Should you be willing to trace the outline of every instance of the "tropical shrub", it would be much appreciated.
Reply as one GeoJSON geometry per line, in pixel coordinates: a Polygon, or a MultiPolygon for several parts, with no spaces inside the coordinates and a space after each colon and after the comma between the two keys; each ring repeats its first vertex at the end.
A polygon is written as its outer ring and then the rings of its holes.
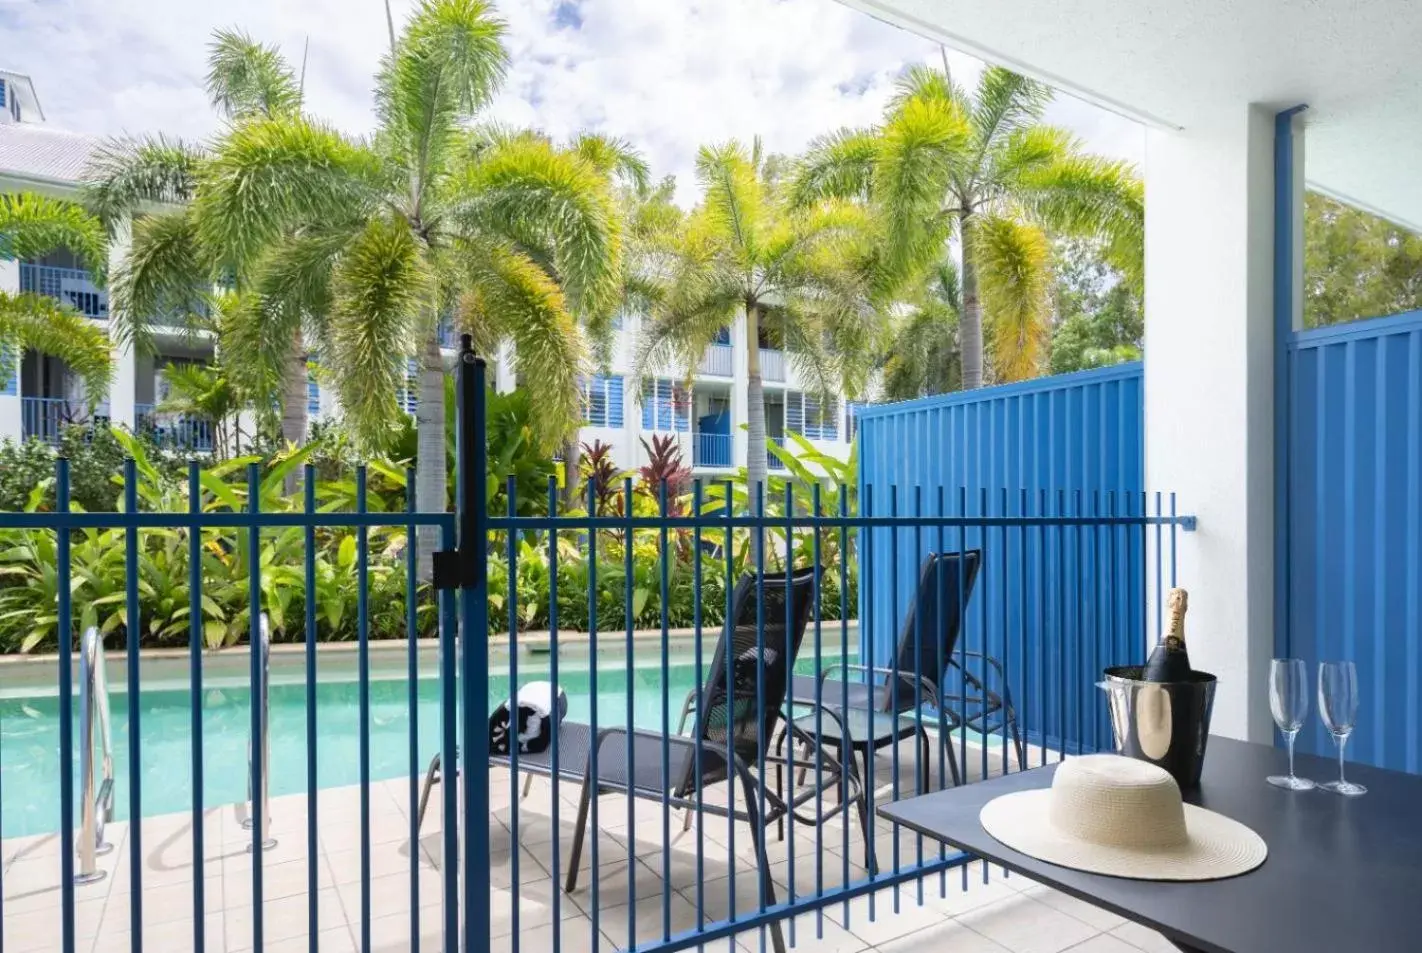
{"type": "MultiPolygon", "coordinates": [[[[198,553],[202,582],[198,631],[206,648],[236,645],[248,640],[252,564],[259,566],[260,601],[276,641],[305,641],[308,595],[319,641],[340,641],[358,638],[356,569],[361,544],[356,529],[327,526],[314,530],[314,588],[307,592],[304,527],[263,528],[254,547],[246,529],[203,528],[198,553]]],[[[598,531],[594,617],[590,618],[588,540],[584,532],[561,530],[557,540],[557,605],[560,631],[586,631],[592,619],[609,638],[627,628],[660,628],[662,611],[662,562],[660,530],[634,530],[629,552],[625,529],[598,531]]],[[[0,529],[0,653],[50,651],[57,645],[59,573],[56,535],[52,530],[0,529]]],[[[185,529],[159,526],[138,532],[139,644],[148,647],[186,647],[191,634],[190,539],[185,529]]],[[[75,631],[96,625],[115,648],[126,643],[125,530],[84,528],[70,535],[71,590],[75,631]]],[[[112,511],[123,496],[122,458],[132,456],[138,480],[135,490],[141,512],[182,513],[189,509],[186,467],[134,436],[118,431],[73,449],[107,461],[106,486],[92,488],[73,509],[112,511]]],[[[548,629],[553,582],[547,533],[526,533],[514,543],[514,592],[510,598],[508,536],[492,538],[489,565],[489,632],[507,632],[511,607],[519,631],[548,629]]],[[[312,444],[299,451],[222,461],[200,470],[198,507],[208,515],[247,509],[249,466],[257,466],[256,492],[262,513],[295,513],[304,509],[304,495],[285,493],[286,476],[318,458],[326,444],[312,444]]],[[[372,640],[407,636],[407,532],[398,525],[367,530],[368,634],[372,640]]],[[[667,626],[687,628],[697,621],[697,537],[690,529],[667,531],[667,626]]],[[[832,483],[822,495],[822,512],[836,512],[841,479],[852,479],[853,465],[822,458],[808,445],[784,456],[789,475],[772,485],[770,513],[783,514],[783,480],[795,482],[797,511],[811,499],[802,482],[832,483]]],[[[724,619],[728,572],[724,532],[705,528],[700,539],[700,621],[711,630],[724,619]]],[[[35,513],[53,509],[53,450],[3,448],[32,477],[19,509],[35,513]]],[[[368,510],[393,514],[405,510],[407,469],[374,460],[367,465],[368,510]]],[[[354,511],[356,481],[327,459],[312,489],[321,513],[354,511]]],[[[836,620],[840,611],[839,533],[820,532],[821,619],[836,620]]],[[[788,547],[782,531],[766,530],[768,569],[782,568],[787,552],[798,567],[814,559],[813,534],[801,529],[788,547]]],[[[417,637],[435,636],[438,624],[435,593],[423,582],[415,588],[417,637]]],[[[733,533],[729,570],[734,579],[751,567],[747,532],[733,533]]],[[[650,516],[659,511],[654,492],[641,486],[633,495],[634,516],[650,516]]],[[[851,615],[857,608],[857,571],[851,556],[847,602],[851,615]]],[[[735,505],[744,506],[744,479],[732,482],[735,505]]],[[[708,493],[702,511],[712,515],[724,504],[708,493]]],[[[682,496],[677,511],[691,512],[691,499],[682,496]]],[[[503,481],[491,473],[491,495],[503,481]]]]}

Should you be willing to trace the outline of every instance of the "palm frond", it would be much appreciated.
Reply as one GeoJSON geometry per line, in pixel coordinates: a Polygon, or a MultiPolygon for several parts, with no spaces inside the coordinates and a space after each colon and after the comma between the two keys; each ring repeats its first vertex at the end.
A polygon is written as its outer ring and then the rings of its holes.
{"type": "Polygon", "coordinates": [[[332,277],[332,310],[324,360],[343,371],[336,381],[336,392],[357,437],[367,446],[380,446],[398,420],[395,391],[406,376],[404,358],[416,349],[421,312],[433,310],[434,291],[430,274],[411,231],[402,220],[377,216],[346,247],[332,277]]]}
{"type": "Polygon", "coordinates": [[[638,339],[633,364],[634,383],[639,389],[646,379],[670,369],[695,367],[720,329],[734,323],[745,304],[745,289],[740,274],[700,254],[696,248],[686,247],[686,258],[679,260],[676,274],[666,283],[662,298],[651,313],[638,339]]]}
{"type": "Polygon", "coordinates": [[[172,205],[190,201],[194,197],[199,169],[207,154],[199,146],[160,134],[137,137],[117,137],[106,139],[91,157],[80,179],[84,204],[111,229],[146,206],[172,205]]]}
{"type": "Polygon", "coordinates": [[[1041,371],[1050,324],[1051,258],[1050,242],[1039,228],[1016,219],[985,215],[977,220],[972,233],[980,268],[980,288],[985,314],[986,337],[994,371],[999,381],[1016,381],[1036,376],[1041,371]]]}
{"type": "Polygon", "coordinates": [[[844,128],[818,138],[812,142],[798,163],[791,183],[791,201],[795,206],[804,207],[827,198],[868,200],[872,194],[874,168],[879,152],[879,135],[873,130],[844,128]]]}
{"type": "Polygon", "coordinates": [[[513,343],[515,369],[519,380],[535,384],[539,399],[533,403],[534,432],[541,448],[550,452],[576,431],[580,417],[579,379],[585,371],[586,359],[578,326],[557,284],[538,265],[509,245],[487,241],[461,242],[456,252],[470,289],[460,300],[456,318],[460,327],[480,340],[505,340],[513,343]]]}
{"type": "Polygon", "coordinates": [[[376,154],[327,127],[294,115],[252,120],[236,125],[219,141],[211,161],[203,167],[195,203],[200,238],[212,257],[241,271],[277,237],[301,226],[354,219],[373,208],[380,194],[383,171],[376,154]]]}
{"type": "Polygon", "coordinates": [[[453,157],[461,123],[489,102],[505,74],[509,60],[502,41],[506,26],[486,0],[422,0],[390,55],[385,57],[377,79],[376,110],[383,139],[393,144],[388,153],[407,172],[416,210],[453,157]]]}
{"type": "MultiPolygon", "coordinates": [[[[82,380],[85,392],[91,404],[102,400],[108,392],[113,370],[109,337],[103,328],[87,317],[47,296],[31,293],[12,293],[0,291],[0,349],[12,355],[26,348],[59,358],[82,380]]],[[[5,378],[9,369],[0,365],[0,378],[5,378]]],[[[9,380],[0,380],[0,384],[7,384],[9,380]]]]}
{"type": "Polygon", "coordinates": [[[626,140],[598,133],[580,132],[571,141],[570,150],[593,166],[601,174],[610,179],[619,181],[627,185],[638,194],[645,194],[650,186],[650,168],[641,153],[626,140]]]}
{"type": "Polygon", "coordinates": [[[182,208],[169,212],[144,216],[134,221],[129,251],[114,271],[110,285],[110,319],[115,339],[126,346],[147,352],[153,351],[153,330],[159,326],[193,327],[201,322],[200,317],[207,309],[207,295],[214,283],[212,270],[201,255],[192,208],[182,208]]]}
{"type": "Polygon", "coordinates": [[[897,316],[890,322],[881,377],[883,399],[903,400],[961,389],[960,359],[957,341],[958,309],[937,301],[929,301],[903,316],[897,316]]]}
{"type": "Polygon", "coordinates": [[[79,256],[83,264],[101,281],[108,267],[106,236],[101,222],[74,202],[28,192],[0,193],[0,253],[5,257],[24,259],[40,258],[63,247],[79,256]]]}
{"type": "Polygon", "coordinates": [[[750,157],[740,143],[733,141],[701,148],[696,159],[697,176],[705,194],[701,210],[704,222],[726,237],[736,256],[744,263],[753,262],[759,253],[760,232],[765,214],[765,197],[758,174],[760,144],[758,139],[750,157]]]}
{"type": "Polygon", "coordinates": [[[539,140],[520,139],[492,149],[468,166],[451,192],[453,202],[446,213],[461,236],[495,236],[514,242],[530,257],[546,260],[574,312],[585,318],[610,315],[618,304],[621,275],[622,234],[620,217],[608,182],[586,163],[539,140]]]}
{"type": "Polygon", "coordinates": [[[875,169],[874,191],[891,226],[884,254],[891,269],[904,274],[937,257],[953,223],[950,216],[942,215],[942,203],[961,158],[971,146],[971,135],[965,115],[951,100],[921,97],[907,101],[892,115],[884,128],[881,157],[875,169]]]}
{"type": "Polygon", "coordinates": [[[916,99],[928,99],[952,102],[961,107],[967,102],[963,90],[955,84],[948,73],[924,64],[912,64],[895,80],[895,91],[887,106],[888,112],[897,112],[907,103],[916,99]]]}
{"type": "Polygon", "coordinates": [[[983,163],[983,171],[976,185],[976,192],[989,202],[1001,195],[1012,195],[1025,179],[1079,153],[1081,145],[1071,133],[1058,127],[1042,125],[1034,125],[1015,130],[1000,138],[990,147],[983,163]]]}
{"type": "Polygon", "coordinates": [[[1098,238],[1105,245],[1109,262],[1139,287],[1143,280],[1144,232],[1144,187],[1133,166],[1127,163],[1085,154],[1075,154],[1040,167],[1026,170],[1019,175],[1012,194],[1014,200],[1053,234],[1068,237],[1098,238]]]}
{"type": "Polygon", "coordinates": [[[209,69],[205,85],[211,104],[231,120],[257,116],[270,117],[297,112],[300,107],[301,94],[296,76],[276,47],[256,42],[239,29],[216,30],[208,48],[209,69]]]}
{"type": "Polygon", "coordinates": [[[992,149],[999,139],[1034,125],[1040,120],[1052,97],[1051,87],[1003,67],[991,66],[983,71],[974,96],[971,120],[980,154],[992,149]]]}

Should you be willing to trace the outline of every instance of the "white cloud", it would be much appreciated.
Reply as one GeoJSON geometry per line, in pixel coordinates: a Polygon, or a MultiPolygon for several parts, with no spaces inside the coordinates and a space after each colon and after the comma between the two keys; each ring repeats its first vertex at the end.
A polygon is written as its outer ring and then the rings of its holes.
{"type": "MultiPolygon", "coordinates": [[[[937,46],[829,0],[504,0],[499,9],[509,26],[510,74],[491,112],[505,122],[538,127],[559,138],[586,128],[626,137],[644,151],[657,174],[677,174],[683,200],[692,198],[691,172],[697,147],[705,142],[760,135],[771,151],[797,152],[817,135],[840,126],[869,124],[879,117],[898,74],[912,62],[940,62],[937,46]]],[[[370,129],[372,74],[388,42],[383,6],[375,0],[245,0],[239,5],[153,0],[67,0],[40,4],[0,0],[0,34],[8,39],[0,66],[31,74],[51,123],[93,133],[163,131],[193,137],[209,136],[218,126],[201,90],[206,44],[213,28],[237,25],[259,39],[278,43],[295,65],[309,36],[306,95],[310,110],[352,133],[370,129]]],[[[1144,135],[1137,124],[1079,101],[1059,96],[1049,118],[1075,130],[1095,150],[1140,163],[1144,135]]],[[[981,66],[967,56],[950,53],[953,68],[967,81],[981,66]]],[[[394,12],[398,28],[413,2],[396,0],[394,12]]]]}

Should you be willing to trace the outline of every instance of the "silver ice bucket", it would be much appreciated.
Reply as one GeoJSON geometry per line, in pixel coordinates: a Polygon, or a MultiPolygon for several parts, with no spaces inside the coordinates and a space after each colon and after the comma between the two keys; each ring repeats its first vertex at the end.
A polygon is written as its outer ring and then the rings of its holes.
{"type": "Polygon", "coordinates": [[[1117,753],[1151,762],[1166,769],[1176,780],[1182,790],[1194,789],[1199,784],[1209,732],[1209,726],[1217,678],[1209,673],[1193,671],[1189,681],[1160,683],[1143,681],[1141,666],[1108,667],[1098,686],[1106,693],[1117,753]]]}

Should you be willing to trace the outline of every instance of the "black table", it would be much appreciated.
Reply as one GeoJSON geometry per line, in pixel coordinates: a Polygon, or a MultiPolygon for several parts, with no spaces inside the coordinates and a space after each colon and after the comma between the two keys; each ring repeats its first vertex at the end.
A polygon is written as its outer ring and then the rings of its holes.
{"type": "MultiPolygon", "coordinates": [[[[1258,869],[1232,879],[1191,883],[1137,881],[1071,870],[1017,853],[988,835],[977,818],[984,803],[1004,793],[1050,786],[1054,764],[893,803],[880,808],[881,816],[1162,933],[1181,949],[1220,953],[1373,953],[1422,950],[1422,776],[1349,764],[1348,778],[1368,786],[1367,795],[1349,799],[1323,791],[1291,792],[1266,784],[1266,775],[1287,773],[1287,758],[1283,750],[1216,737],[1209,742],[1201,788],[1185,799],[1252,826],[1268,844],[1269,858],[1258,869]]],[[[1297,773],[1320,782],[1337,777],[1337,760],[1299,755],[1297,773]]]]}

